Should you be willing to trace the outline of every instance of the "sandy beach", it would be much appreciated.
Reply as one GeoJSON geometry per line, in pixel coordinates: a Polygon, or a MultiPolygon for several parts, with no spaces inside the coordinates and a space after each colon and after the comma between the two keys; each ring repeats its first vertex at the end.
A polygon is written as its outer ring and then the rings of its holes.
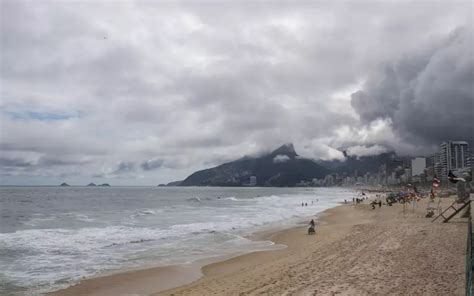
{"type": "MultiPolygon", "coordinates": [[[[431,219],[424,218],[426,200],[421,200],[413,212],[410,206],[404,214],[402,204],[372,209],[368,203],[343,205],[330,209],[319,215],[316,235],[308,236],[304,226],[267,234],[268,239],[288,247],[280,250],[251,253],[212,263],[203,261],[188,266],[161,267],[129,272],[87,280],[67,289],[56,292],[51,295],[279,295],[463,295],[467,226],[467,220],[458,217],[445,224],[440,222],[431,223],[431,219]]],[[[447,207],[454,199],[448,198],[443,200],[443,208],[447,207]]]]}

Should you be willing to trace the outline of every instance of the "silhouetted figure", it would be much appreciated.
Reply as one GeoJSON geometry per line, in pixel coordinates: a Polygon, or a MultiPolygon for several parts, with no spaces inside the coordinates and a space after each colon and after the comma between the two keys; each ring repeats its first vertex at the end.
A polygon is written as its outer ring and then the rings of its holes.
{"type": "Polygon", "coordinates": [[[315,233],[315,223],[313,219],[312,219],[309,224],[310,224],[309,228],[308,229],[308,235],[316,234],[315,233]]]}
{"type": "Polygon", "coordinates": [[[373,210],[374,208],[375,210],[375,205],[378,204],[374,201],[372,202],[370,203],[372,204],[370,204],[373,210]]]}

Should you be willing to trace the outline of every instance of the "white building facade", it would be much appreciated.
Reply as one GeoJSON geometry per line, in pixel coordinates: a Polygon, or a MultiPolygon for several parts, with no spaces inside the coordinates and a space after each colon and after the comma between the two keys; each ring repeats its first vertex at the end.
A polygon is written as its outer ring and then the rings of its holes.
{"type": "Polygon", "coordinates": [[[411,160],[411,172],[412,176],[418,176],[424,174],[424,172],[426,168],[426,158],[422,157],[417,157],[411,160]]]}

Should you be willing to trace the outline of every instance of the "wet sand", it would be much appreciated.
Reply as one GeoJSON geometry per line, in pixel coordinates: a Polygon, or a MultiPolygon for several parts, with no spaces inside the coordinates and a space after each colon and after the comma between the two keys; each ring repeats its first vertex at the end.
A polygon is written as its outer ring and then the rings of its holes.
{"type": "MultiPolygon", "coordinates": [[[[274,242],[288,246],[281,250],[249,253],[226,260],[212,263],[202,261],[191,265],[164,267],[128,272],[84,281],[77,285],[52,294],[55,295],[259,295],[413,295],[463,295],[467,223],[466,219],[456,218],[445,224],[439,222],[431,223],[431,219],[424,218],[426,203],[423,199],[413,212],[410,206],[404,214],[403,205],[385,206],[372,210],[368,203],[356,205],[344,205],[325,211],[317,223],[316,235],[306,235],[306,227],[299,227],[267,234],[274,242]]],[[[443,199],[444,209],[453,199],[443,199]]]]}

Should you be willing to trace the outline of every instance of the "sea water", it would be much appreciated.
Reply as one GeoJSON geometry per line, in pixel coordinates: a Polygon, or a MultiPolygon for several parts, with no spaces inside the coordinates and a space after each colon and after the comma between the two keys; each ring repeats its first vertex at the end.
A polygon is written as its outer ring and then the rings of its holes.
{"type": "Polygon", "coordinates": [[[199,259],[239,252],[270,249],[274,243],[267,241],[253,241],[248,238],[250,234],[260,231],[267,227],[285,227],[293,225],[303,217],[310,216],[336,205],[345,199],[351,200],[355,193],[351,190],[332,188],[230,188],[208,187],[0,187],[0,295],[33,295],[62,288],[82,279],[122,269],[186,263],[199,259]]]}

